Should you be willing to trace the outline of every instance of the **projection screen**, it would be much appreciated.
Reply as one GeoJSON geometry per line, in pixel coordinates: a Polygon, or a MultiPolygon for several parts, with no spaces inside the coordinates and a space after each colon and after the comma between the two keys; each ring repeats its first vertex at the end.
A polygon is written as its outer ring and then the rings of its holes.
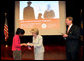
{"type": "Polygon", "coordinates": [[[66,31],[65,32],[66,28],[65,20],[66,16],[66,8],[65,3],[67,2],[63,1],[15,1],[15,33],[17,29],[17,28],[21,28],[25,30],[25,35],[31,35],[30,30],[33,28],[38,28],[39,30],[40,35],[61,35],[61,33],[65,33],[66,31]]]}

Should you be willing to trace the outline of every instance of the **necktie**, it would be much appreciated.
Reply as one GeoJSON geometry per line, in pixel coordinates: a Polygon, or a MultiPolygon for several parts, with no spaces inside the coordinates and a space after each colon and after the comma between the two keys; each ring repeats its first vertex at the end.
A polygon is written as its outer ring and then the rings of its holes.
{"type": "Polygon", "coordinates": [[[67,34],[69,32],[70,26],[68,26],[67,34]]]}

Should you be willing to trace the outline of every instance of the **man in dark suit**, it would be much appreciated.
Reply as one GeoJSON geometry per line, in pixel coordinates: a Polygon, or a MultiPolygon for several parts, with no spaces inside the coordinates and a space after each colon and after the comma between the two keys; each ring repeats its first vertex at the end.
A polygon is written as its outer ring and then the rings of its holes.
{"type": "Polygon", "coordinates": [[[73,18],[71,17],[67,17],[65,23],[66,21],[66,26],[67,24],[68,28],[66,28],[66,34],[63,34],[63,36],[66,40],[66,54],[67,60],[71,60],[69,61],[73,60],[77,60],[78,56],[79,46],[80,42],[79,44],[80,40],[79,41],[80,37],[80,28],[78,26],[74,25],[73,26],[72,20],[73,22],[73,18]]]}

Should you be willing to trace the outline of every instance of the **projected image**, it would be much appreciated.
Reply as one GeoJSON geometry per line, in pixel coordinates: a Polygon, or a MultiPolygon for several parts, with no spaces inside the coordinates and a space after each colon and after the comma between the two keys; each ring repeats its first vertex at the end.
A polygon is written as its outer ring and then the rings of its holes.
{"type": "Polygon", "coordinates": [[[15,32],[17,28],[21,28],[25,30],[25,35],[31,35],[30,30],[33,28],[38,28],[39,30],[40,35],[60,35],[60,34],[65,32],[64,27],[65,29],[65,16],[66,18],[65,13],[65,2],[63,1],[16,1],[15,4],[15,32]]]}
{"type": "Polygon", "coordinates": [[[57,1],[20,1],[20,15],[19,13],[20,17],[20,20],[24,20],[33,19],[52,19],[59,18],[59,2],[57,1]]]}

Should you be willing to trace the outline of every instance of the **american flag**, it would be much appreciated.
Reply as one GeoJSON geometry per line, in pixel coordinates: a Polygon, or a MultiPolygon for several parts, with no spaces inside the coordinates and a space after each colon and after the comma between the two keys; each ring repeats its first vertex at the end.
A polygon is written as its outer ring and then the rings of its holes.
{"type": "MultiPolygon", "coordinates": [[[[5,18],[4,31],[5,39],[6,42],[8,38],[8,30],[7,19],[5,18]]],[[[5,13],[5,17],[6,17],[7,13],[5,13]]]]}

